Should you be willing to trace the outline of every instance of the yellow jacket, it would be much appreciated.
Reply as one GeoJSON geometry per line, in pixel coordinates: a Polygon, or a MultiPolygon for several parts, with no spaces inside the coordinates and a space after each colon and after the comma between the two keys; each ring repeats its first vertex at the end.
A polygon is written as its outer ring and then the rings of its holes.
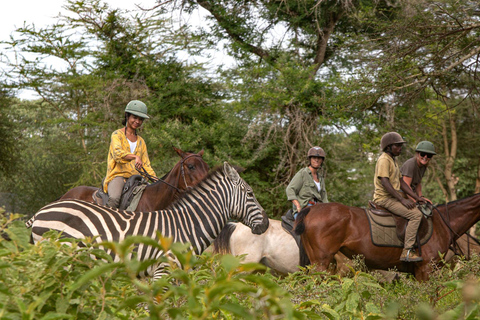
{"type": "MultiPolygon", "coordinates": [[[[107,162],[107,172],[103,187],[105,192],[108,192],[108,184],[116,177],[120,176],[126,178],[128,178],[135,174],[139,174],[135,167],[135,160],[125,160],[124,157],[129,154],[131,154],[130,150],[130,146],[125,134],[124,129],[123,128],[117,130],[112,133],[107,162]]],[[[147,151],[147,149],[144,139],[137,135],[137,143],[134,154],[141,157],[144,167],[149,175],[156,176],[151,166],[147,151]]]]}

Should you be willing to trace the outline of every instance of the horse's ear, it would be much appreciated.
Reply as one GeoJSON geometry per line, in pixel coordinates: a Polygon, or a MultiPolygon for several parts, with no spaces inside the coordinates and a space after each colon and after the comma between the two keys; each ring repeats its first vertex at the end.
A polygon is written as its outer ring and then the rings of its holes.
{"type": "Polygon", "coordinates": [[[198,155],[202,157],[204,153],[204,152],[203,148],[199,153],[198,151],[198,155]]]}
{"type": "Polygon", "coordinates": [[[183,158],[186,156],[185,152],[180,149],[173,146],[173,148],[180,157],[183,158]]]}
{"type": "Polygon", "coordinates": [[[235,169],[235,168],[231,166],[228,162],[225,161],[224,164],[224,171],[235,183],[239,183],[240,179],[241,179],[238,173],[235,169]]]}

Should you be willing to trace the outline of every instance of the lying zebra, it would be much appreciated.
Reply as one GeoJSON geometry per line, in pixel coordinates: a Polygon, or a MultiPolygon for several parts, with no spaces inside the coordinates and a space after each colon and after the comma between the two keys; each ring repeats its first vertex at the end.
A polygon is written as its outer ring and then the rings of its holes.
{"type": "MultiPolygon", "coordinates": [[[[269,223],[267,215],[256,199],[251,188],[239,175],[235,169],[225,162],[223,166],[214,170],[202,181],[166,210],[147,212],[138,212],[120,211],[79,200],[63,200],[51,203],[39,210],[27,224],[32,224],[32,239],[35,243],[43,239],[42,235],[49,230],[56,230],[62,233],[62,237],[81,239],[96,236],[97,243],[105,241],[120,242],[130,235],[141,235],[157,239],[157,230],[165,237],[172,237],[174,242],[190,243],[194,252],[199,255],[209,246],[218,235],[229,219],[235,219],[250,227],[253,233],[260,234],[267,230],[269,223]]],[[[164,253],[158,249],[141,244],[136,249],[137,258],[142,261],[152,259],[158,260],[164,253]]],[[[160,278],[163,272],[163,264],[157,263],[148,268],[141,276],[153,276],[154,280],[160,278]]],[[[119,257],[109,249],[105,249],[112,257],[114,261],[119,261],[119,257]]]]}

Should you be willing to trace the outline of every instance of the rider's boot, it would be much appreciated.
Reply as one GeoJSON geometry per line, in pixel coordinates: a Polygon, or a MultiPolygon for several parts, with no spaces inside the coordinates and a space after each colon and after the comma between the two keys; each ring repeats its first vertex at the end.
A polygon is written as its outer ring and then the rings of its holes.
{"type": "Polygon", "coordinates": [[[405,249],[407,248],[403,249],[401,256],[400,255],[400,260],[406,262],[418,262],[423,261],[423,258],[417,254],[415,250],[413,249],[405,249]]]}

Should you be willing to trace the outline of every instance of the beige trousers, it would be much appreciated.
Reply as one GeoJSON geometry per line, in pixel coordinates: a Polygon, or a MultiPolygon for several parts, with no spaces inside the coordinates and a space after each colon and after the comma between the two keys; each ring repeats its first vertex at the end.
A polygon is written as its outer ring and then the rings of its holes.
{"type": "Polygon", "coordinates": [[[388,198],[382,200],[376,201],[377,204],[400,216],[405,217],[408,221],[405,236],[404,249],[412,249],[415,243],[416,239],[417,232],[422,218],[422,214],[416,206],[414,209],[407,209],[401,202],[394,198],[388,198]]]}
{"type": "Polygon", "coordinates": [[[109,182],[108,187],[108,192],[109,198],[107,204],[107,206],[114,208],[118,208],[119,206],[122,193],[124,185],[126,181],[125,178],[121,177],[116,177],[111,181],[109,182]]]}

